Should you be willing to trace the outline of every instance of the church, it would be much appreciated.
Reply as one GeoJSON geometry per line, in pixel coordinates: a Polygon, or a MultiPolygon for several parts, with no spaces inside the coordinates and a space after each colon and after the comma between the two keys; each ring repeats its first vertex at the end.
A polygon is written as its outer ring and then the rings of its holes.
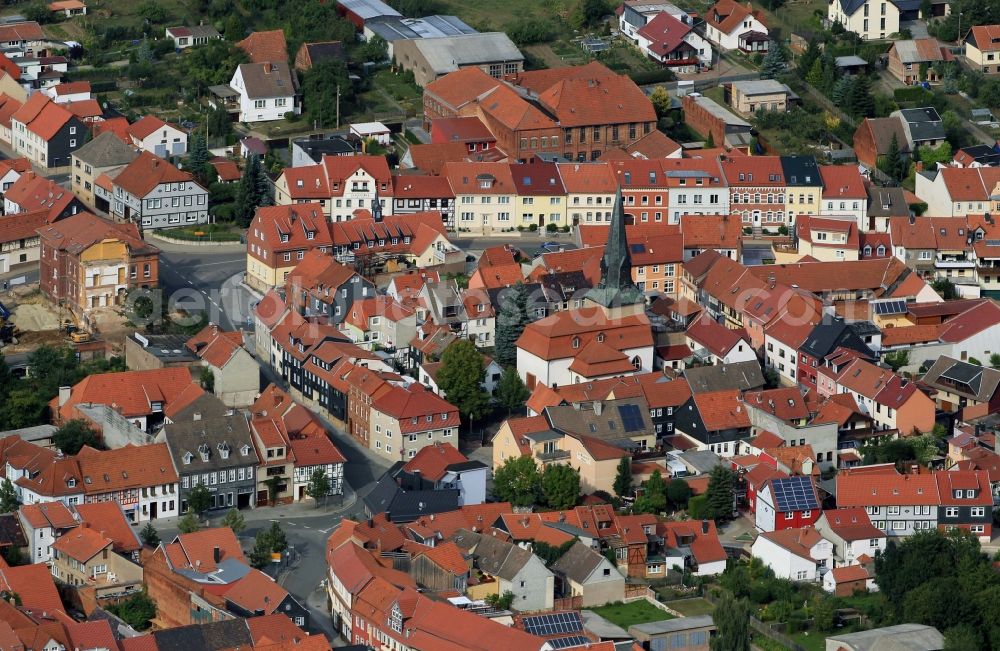
{"type": "Polygon", "coordinates": [[[631,260],[627,240],[622,195],[618,191],[607,244],[601,263],[601,278],[598,284],[587,292],[580,308],[561,311],[529,324],[517,342],[517,369],[530,391],[539,383],[552,387],[647,372],[653,370],[654,338],[650,323],[645,313],[645,296],[632,280],[631,260]]]}

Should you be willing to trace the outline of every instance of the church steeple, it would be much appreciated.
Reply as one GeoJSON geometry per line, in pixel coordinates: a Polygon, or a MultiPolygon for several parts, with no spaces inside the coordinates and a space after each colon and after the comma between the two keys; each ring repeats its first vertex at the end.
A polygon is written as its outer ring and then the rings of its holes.
{"type": "Polygon", "coordinates": [[[644,303],[643,293],[632,280],[632,268],[628,243],[626,235],[626,229],[623,197],[619,187],[616,195],[613,215],[609,230],[608,241],[601,263],[601,279],[597,286],[588,291],[587,298],[607,309],[638,305],[644,303]]]}

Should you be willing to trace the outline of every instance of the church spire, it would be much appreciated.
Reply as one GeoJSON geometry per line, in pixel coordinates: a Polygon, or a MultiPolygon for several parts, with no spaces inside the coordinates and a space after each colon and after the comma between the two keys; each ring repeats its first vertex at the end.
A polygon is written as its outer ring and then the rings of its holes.
{"type": "Polygon", "coordinates": [[[613,215],[609,230],[608,240],[601,263],[601,278],[598,285],[587,292],[587,298],[607,308],[638,304],[645,301],[642,293],[632,280],[632,268],[628,243],[626,235],[626,229],[623,197],[619,187],[616,195],[613,215]]]}

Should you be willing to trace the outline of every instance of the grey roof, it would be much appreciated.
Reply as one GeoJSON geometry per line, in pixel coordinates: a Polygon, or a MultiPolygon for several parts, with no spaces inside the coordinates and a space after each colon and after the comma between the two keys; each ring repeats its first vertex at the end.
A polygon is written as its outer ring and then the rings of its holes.
{"type": "Polygon", "coordinates": [[[322,155],[335,155],[352,154],[357,150],[354,146],[344,138],[337,136],[328,138],[316,139],[306,138],[294,140],[292,144],[300,149],[308,156],[318,164],[322,162],[322,155]]]}
{"type": "Polygon", "coordinates": [[[590,576],[606,559],[600,554],[578,540],[550,567],[553,572],[564,575],[571,580],[583,584],[590,576]]]}
{"type": "Polygon", "coordinates": [[[846,634],[828,636],[827,640],[836,642],[850,651],[938,651],[944,648],[944,639],[942,635],[936,628],[918,624],[909,623],[846,634]]]}
{"type": "Polygon", "coordinates": [[[345,56],[343,44],[339,41],[332,41],[328,42],[305,43],[301,46],[307,50],[311,63],[314,65],[324,60],[337,59],[344,59],[345,56]]]}
{"type": "Polygon", "coordinates": [[[666,634],[688,630],[697,628],[701,628],[714,626],[714,621],[711,615],[701,615],[697,616],[689,616],[634,625],[629,627],[629,633],[639,632],[649,636],[666,634]]]}
{"type": "Polygon", "coordinates": [[[459,508],[459,491],[455,489],[429,490],[404,490],[394,478],[398,475],[403,462],[397,462],[381,476],[372,489],[363,499],[367,511],[371,514],[386,513],[389,520],[398,523],[410,522],[423,515],[452,511],[459,508]]]}
{"type": "Polygon", "coordinates": [[[780,161],[782,169],[787,185],[792,186],[814,186],[820,178],[819,170],[814,156],[791,155],[786,156],[780,156],[780,161]]]}
{"type": "Polygon", "coordinates": [[[206,419],[219,418],[228,415],[232,410],[227,406],[217,397],[211,393],[205,392],[170,418],[175,423],[196,419],[196,417],[206,419]]]}
{"type": "Polygon", "coordinates": [[[436,75],[443,75],[465,66],[494,62],[514,62],[523,61],[524,57],[507,35],[501,32],[490,32],[486,33],[446,37],[428,38],[415,41],[415,45],[436,75]]]}
{"type": "Polygon", "coordinates": [[[136,149],[127,145],[114,133],[107,131],[85,144],[73,153],[74,157],[95,167],[110,167],[126,165],[139,156],[136,149]]]}
{"type": "Polygon", "coordinates": [[[921,107],[895,111],[890,115],[899,115],[902,120],[904,129],[908,132],[910,142],[918,143],[928,140],[943,140],[946,136],[940,116],[934,107],[921,107]]]}
{"type": "Polygon", "coordinates": [[[575,405],[566,405],[550,406],[545,409],[545,415],[554,430],[592,437],[619,447],[631,447],[630,437],[655,431],[650,417],[648,404],[643,397],[586,402],[575,405]],[[620,408],[635,405],[642,420],[641,429],[627,430],[620,408]],[[598,404],[599,414],[594,409],[598,404]]]}
{"type": "Polygon", "coordinates": [[[433,15],[420,18],[409,18],[394,16],[378,17],[366,23],[366,28],[381,36],[390,42],[398,40],[405,40],[475,34],[479,32],[456,16],[446,15],[433,15]]]}
{"type": "Polygon", "coordinates": [[[835,65],[839,68],[859,66],[868,66],[868,61],[856,55],[839,56],[835,58],[835,65]]]}
{"type": "Polygon", "coordinates": [[[763,387],[765,382],[759,363],[754,361],[748,361],[738,363],[698,367],[686,369],[683,373],[689,384],[693,393],[698,393],[729,390],[751,390],[763,387]]]}
{"type": "Polygon", "coordinates": [[[532,553],[516,545],[492,536],[482,536],[472,553],[478,568],[482,571],[509,581],[514,579],[517,575],[532,559],[532,553]]]}
{"type": "Polygon", "coordinates": [[[866,0],[840,0],[840,6],[845,15],[850,16],[852,15],[865,4],[866,0]]]}
{"type": "Polygon", "coordinates": [[[934,54],[925,59],[928,55],[927,51],[921,52],[916,40],[902,40],[893,42],[893,46],[901,63],[906,64],[922,63],[928,61],[938,61],[943,60],[943,56],[941,52],[940,43],[935,49],[934,54]]]}
{"type": "Polygon", "coordinates": [[[750,129],[751,125],[747,122],[711,99],[707,97],[698,95],[692,95],[693,100],[703,109],[710,113],[714,117],[723,120],[727,127],[734,127],[750,129]]]}
{"type": "Polygon", "coordinates": [[[904,190],[900,187],[878,187],[871,185],[867,187],[868,199],[868,215],[875,217],[907,216],[911,213],[905,198],[904,190]]]}
{"type": "Polygon", "coordinates": [[[345,10],[357,16],[365,21],[381,16],[400,16],[401,14],[390,6],[381,0],[337,0],[337,4],[345,10]]]}
{"type": "Polygon", "coordinates": [[[688,450],[681,452],[673,452],[672,454],[686,465],[686,466],[695,470],[697,474],[708,474],[717,466],[723,463],[720,456],[710,450],[688,450]]]}
{"type": "Polygon", "coordinates": [[[246,417],[240,413],[218,418],[179,421],[166,424],[163,429],[163,435],[170,451],[179,474],[182,475],[249,465],[255,466],[259,463],[246,417]],[[202,455],[207,455],[207,461],[202,455]]]}
{"type": "Polygon", "coordinates": [[[295,95],[297,90],[297,79],[292,73],[287,62],[281,61],[280,62],[252,63],[240,64],[239,69],[247,95],[252,99],[286,97],[295,95]]]}
{"type": "Polygon", "coordinates": [[[29,442],[33,442],[50,439],[57,428],[52,425],[46,424],[4,431],[0,433],[0,438],[14,435],[18,436],[24,440],[29,442]]]}
{"type": "Polygon", "coordinates": [[[253,641],[245,619],[241,618],[178,627],[153,632],[158,651],[191,651],[195,649],[202,651],[218,651],[222,649],[238,647],[252,648],[253,641]]]}
{"type": "Polygon", "coordinates": [[[758,80],[752,80],[731,82],[731,85],[734,90],[738,90],[744,95],[752,96],[757,95],[784,93],[791,95],[795,95],[788,86],[774,79],[762,79],[758,80]]]}
{"type": "MultiPolygon", "coordinates": [[[[186,345],[187,337],[179,335],[168,334],[158,335],[147,335],[136,333],[132,333],[127,336],[143,348],[145,352],[159,359],[170,362],[183,361],[196,362],[198,358],[186,345]]],[[[117,140],[109,131],[102,134],[88,145],[107,135],[111,135],[117,140]]],[[[84,148],[76,152],[77,156],[84,148]]]]}
{"type": "Polygon", "coordinates": [[[987,402],[991,400],[1000,386],[1000,371],[992,368],[978,366],[946,356],[940,356],[923,377],[922,382],[932,387],[942,389],[981,402],[987,402]],[[941,382],[942,377],[959,383],[958,387],[941,382]],[[961,384],[967,385],[970,390],[962,390],[961,384]]]}

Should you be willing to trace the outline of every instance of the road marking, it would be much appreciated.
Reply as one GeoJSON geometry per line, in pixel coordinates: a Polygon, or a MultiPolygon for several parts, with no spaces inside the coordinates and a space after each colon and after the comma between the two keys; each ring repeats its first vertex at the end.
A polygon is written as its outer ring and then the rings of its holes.
{"type": "Polygon", "coordinates": [[[303,525],[302,524],[303,528],[307,529],[311,529],[312,528],[307,525],[303,525]]]}

